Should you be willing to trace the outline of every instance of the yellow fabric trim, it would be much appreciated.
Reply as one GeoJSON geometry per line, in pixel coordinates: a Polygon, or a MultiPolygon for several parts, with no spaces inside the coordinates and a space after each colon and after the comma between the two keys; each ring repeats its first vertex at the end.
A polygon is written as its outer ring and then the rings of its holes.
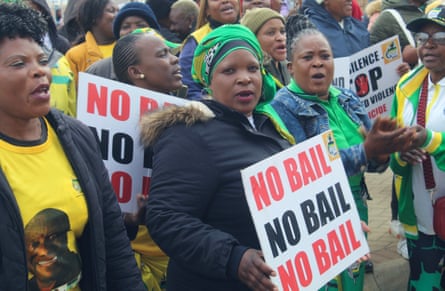
{"type": "Polygon", "coordinates": [[[131,242],[132,249],[137,252],[147,256],[154,257],[166,257],[165,253],[164,253],[154,241],[151,237],[147,228],[145,225],[140,225],[135,239],[131,242]]]}
{"type": "Polygon", "coordinates": [[[138,266],[141,272],[142,280],[146,287],[148,291],[165,291],[167,277],[166,279],[166,271],[168,263],[168,257],[150,257],[144,256],[136,252],[134,255],[138,266]]]}
{"type": "Polygon", "coordinates": [[[197,43],[201,42],[201,41],[208,33],[212,31],[212,28],[211,28],[209,23],[206,24],[191,34],[191,35],[197,42],[197,43]]]}
{"type": "Polygon", "coordinates": [[[399,200],[400,196],[402,182],[403,180],[402,176],[396,175],[394,175],[394,183],[396,195],[398,200],[399,200]]]}
{"type": "Polygon", "coordinates": [[[417,237],[418,235],[418,230],[416,225],[412,225],[402,224],[406,235],[413,237],[417,237]]]}
{"type": "Polygon", "coordinates": [[[437,84],[434,85],[434,90],[433,97],[431,101],[428,105],[426,111],[425,118],[425,122],[426,124],[429,117],[430,113],[432,107],[436,102],[437,101],[440,90],[440,86],[437,84]]]}
{"type": "Polygon", "coordinates": [[[402,166],[406,166],[407,164],[407,162],[406,162],[402,160],[401,160],[400,156],[400,152],[399,154],[398,152],[394,154],[394,158],[395,157],[397,162],[402,166]]]}
{"type": "Polygon", "coordinates": [[[429,153],[432,153],[441,145],[442,141],[442,136],[440,132],[432,132],[432,137],[430,143],[423,148],[429,153]]]}

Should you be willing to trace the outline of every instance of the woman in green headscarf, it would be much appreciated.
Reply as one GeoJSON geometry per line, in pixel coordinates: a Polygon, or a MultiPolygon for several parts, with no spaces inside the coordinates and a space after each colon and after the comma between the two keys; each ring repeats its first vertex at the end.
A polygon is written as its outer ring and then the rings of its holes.
{"type": "Polygon", "coordinates": [[[214,30],[206,36],[196,49],[193,64],[193,76],[203,84],[211,98],[197,102],[192,102],[183,107],[170,106],[161,111],[143,116],[141,123],[141,136],[145,145],[153,148],[153,170],[147,209],[146,223],[154,239],[170,258],[167,272],[169,277],[168,291],[207,290],[272,290],[276,288],[268,277],[276,274],[262,259],[259,243],[244,194],[240,170],[266,158],[290,146],[290,142],[282,137],[269,117],[256,109],[258,104],[267,111],[267,103],[263,96],[274,96],[268,94],[267,76],[262,66],[262,55],[260,47],[253,33],[242,25],[225,25],[214,30]]]}

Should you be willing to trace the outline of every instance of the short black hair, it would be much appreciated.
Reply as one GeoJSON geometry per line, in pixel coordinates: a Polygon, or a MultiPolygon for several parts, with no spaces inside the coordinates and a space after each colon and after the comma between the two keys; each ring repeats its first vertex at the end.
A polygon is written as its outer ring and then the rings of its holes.
{"type": "Polygon", "coordinates": [[[82,1],[79,7],[78,17],[78,21],[81,26],[85,32],[91,31],[92,27],[96,24],[97,21],[104,13],[105,8],[111,0],[82,0],[82,1]]]}
{"type": "Polygon", "coordinates": [[[47,23],[40,13],[29,7],[20,4],[0,3],[0,42],[7,38],[11,39],[18,38],[31,38],[37,43],[42,46],[44,37],[47,31],[47,23]]]}

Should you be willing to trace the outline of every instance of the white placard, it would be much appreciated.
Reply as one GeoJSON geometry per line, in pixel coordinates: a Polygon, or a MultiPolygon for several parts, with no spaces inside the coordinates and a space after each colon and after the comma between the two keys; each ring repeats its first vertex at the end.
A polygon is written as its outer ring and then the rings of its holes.
{"type": "Polygon", "coordinates": [[[335,70],[334,73],[334,85],[345,78],[345,74],[349,71],[349,84],[344,85],[344,88],[349,88],[354,91],[363,103],[368,113],[369,118],[373,120],[378,116],[389,116],[396,85],[400,77],[397,72],[397,68],[402,62],[402,57],[399,39],[397,35],[380,42],[356,53],[346,58],[350,60],[347,67],[345,65],[345,58],[334,59],[335,70]]]}
{"type": "Polygon", "coordinates": [[[95,134],[100,145],[103,160],[109,172],[111,181],[121,207],[123,211],[132,212],[136,210],[136,195],[140,193],[147,194],[149,188],[151,173],[151,161],[148,160],[140,143],[138,124],[141,114],[173,104],[180,105],[186,104],[187,100],[148,90],[89,74],[81,72],[79,78],[77,112],[77,118],[90,127],[95,134]]]}
{"type": "Polygon", "coordinates": [[[317,290],[370,251],[365,237],[343,165],[331,130],[323,133],[253,165],[241,171],[245,193],[266,262],[277,272],[278,276],[271,279],[281,290],[317,290]]]}

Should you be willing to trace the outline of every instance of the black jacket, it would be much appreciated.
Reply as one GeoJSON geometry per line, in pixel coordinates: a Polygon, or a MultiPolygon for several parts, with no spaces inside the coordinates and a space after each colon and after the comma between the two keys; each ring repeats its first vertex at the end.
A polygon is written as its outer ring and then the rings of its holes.
{"type": "Polygon", "coordinates": [[[201,104],[198,110],[188,105],[184,107],[170,107],[163,111],[145,116],[141,124],[142,138],[146,146],[153,146],[153,167],[151,185],[147,209],[146,223],[154,240],[166,253],[170,258],[168,270],[168,291],[201,290],[223,291],[249,290],[237,279],[237,270],[242,256],[248,248],[260,249],[259,243],[244,193],[240,170],[266,158],[288,147],[288,142],[282,139],[266,116],[255,114],[256,131],[250,124],[245,116],[226,107],[215,101],[191,102],[191,104],[201,104]]]}
{"type": "MultiPolygon", "coordinates": [[[[127,290],[142,291],[146,290],[141,280],[141,276],[136,264],[126,233],[116,196],[109,181],[108,173],[104,166],[95,138],[90,129],[76,120],[64,115],[53,109],[47,116],[50,125],[54,128],[68,159],[72,166],[84,193],[88,208],[88,222],[81,237],[77,242],[82,261],[82,277],[80,285],[82,291],[94,291],[127,290]]],[[[23,224],[14,195],[3,172],[0,169],[0,291],[28,291],[28,275],[23,224]]]]}

